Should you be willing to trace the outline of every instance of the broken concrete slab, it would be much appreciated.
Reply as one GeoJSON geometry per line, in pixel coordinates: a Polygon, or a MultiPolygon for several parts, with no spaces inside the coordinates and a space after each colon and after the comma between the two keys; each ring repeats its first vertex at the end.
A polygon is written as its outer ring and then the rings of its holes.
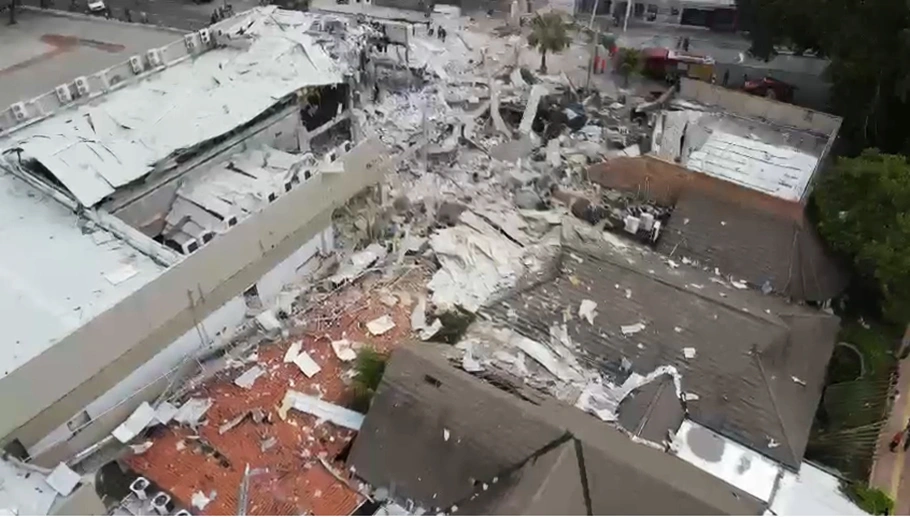
{"type": "Polygon", "coordinates": [[[309,379],[321,371],[321,367],[317,364],[307,352],[303,351],[297,356],[293,362],[309,379]]]}
{"type": "Polygon", "coordinates": [[[282,408],[286,414],[287,409],[294,409],[301,412],[312,415],[322,420],[328,421],[340,426],[357,431],[361,428],[365,416],[362,414],[317,398],[298,392],[292,390],[288,390],[285,396],[282,404],[282,408]]]}
{"type": "Polygon", "coordinates": [[[139,407],[135,410],[126,421],[113,430],[112,435],[122,443],[126,444],[140,434],[156,417],[155,410],[146,402],[142,402],[139,407]]]}
{"type": "Polygon", "coordinates": [[[234,381],[235,385],[244,389],[251,389],[257,379],[265,373],[265,371],[260,365],[255,365],[236,378],[234,381]]]}
{"type": "Polygon", "coordinates": [[[547,88],[540,84],[532,86],[530,97],[519,127],[519,132],[522,134],[529,134],[531,131],[533,122],[537,114],[539,104],[543,96],[547,94],[547,88]]]}
{"type": "Polygon", "coordinates": [[[211,407],[213,403],[212,399],[208,398],[191,398],[184,403],[179,409],[173,419],[179,423],[193,427],[197,426],[205,414],[211,407]]]}
{"type": "Polygon", "coordinates": [[[46,477],[46,482],[59,494],[64,497],[69,496],[81,481],[81,476],[70,468],[64,463],[60,462],[55,469],[46,477]]]}
{"type": "Polygon", "coordinates": [[[331,346],[336,357],[343,362],[349,362],[355,360],[357,354],[352,343],[346,339],[339,340],[331,341],[331,346]]]}
{"type": "Polygon", "coordinates": [[[394,322],[389,315],[384,315],[371,321],[366,324],[367,328],[371,335],[375,336],[379,336],[384,334],[392,329],[396,326],[394,322]]]}

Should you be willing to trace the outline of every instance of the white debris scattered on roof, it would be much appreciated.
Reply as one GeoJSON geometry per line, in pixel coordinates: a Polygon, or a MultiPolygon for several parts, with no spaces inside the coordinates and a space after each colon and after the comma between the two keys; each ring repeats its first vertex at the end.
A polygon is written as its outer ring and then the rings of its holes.
{"type": "Polygon", "coordinates": [[[696,354],[696,349],[693,347],[684,347],[683,349],[684,357],[687,359],[691,359],[695,358],[696,354]]]}
{"type": "Polygon", "coordinates": [[[93,206],[118,188],[140,179],[173,154],[210,140],[252,120],[273,106],[277,101],[307,86],[338,84],[344,81],[340,69],[313,38],[303,31],[316,19],[312,14],[269,7],[253,11],[248,18],[241,17],[236,26],[220,31],[219,39],[238,41],[242,44],[221,44],[210,50],[156,72],[152,81],[140,81],[108,93],[94,102],[65,110],[15,133],[0,143],[0,149],[21,148],[25,156],[36,159],[86,206],[93,206]]]}
{"type": "Polygon", "coordinates": [[[352,430],[359,430],[363,423],[364,415],[320,399],[288,389],[282,403],[282,410],[286,414],[287,410],[292,408],[298,411],[312,415],[318,418],[352,430]]]}
{"type": "Polygon", "coordinates": [[[337,284],[352,280],[356,278],[369,268],[386,257],[387,251],[385,247],[377,243],[373,243],[363,250],[355,253],[348,257],[338,270],[335,275],[330,277],[330,281],[337,284]]]}
{"type": "Polygon", "coordinates": [[[619,403],[635,390],[655,380],[664,375],[669,375],[673,380],[677,395],[681,397],[680,375],[674,366],[661,366],[645,376],[632,372],[621,386],[617,386],[605,380],[598,380],[588,383],[584,388],[581,394],[575,402],[574,406],[605,421],[616,421],[619,403]]]}
{"type": "Polygon", "coordinates": [[[148,451],[154,444],[153,440],[148,440],[142,443],[129,446],[132,451],[134,455],[140,455],[148,451]]]}
{"type": "Polygon", "coordinates": [[[596,310],[597,306],[597,303],[591,300],[586,299],[581,302],[578,313],[579,317],[583,318],[587,320],[589,324],[594,325],[594,320],[597,314],[596,310]]]}
{"type": "Polygon", "coordinates": [[[382,335],[396,327],[395,323],[390,316],[386,314],[367,323],[366,326],[371,335],[376,336],[382,335]]]}
{"type": "Polygon", "coordinates": [[[695,401],[699,400],[700,396],[696,394],[691,392],[685,392],[684,395],[683,399],[688,402],[689,401],[695,401]]]}
{"type": "Polygon", "coordinates": [[[731,280],[730,282],[735,288],[740,289],[748,289],[748,286],[746,282],[739,280],[731,280]]]}
{"type": "Polygon", "coordinates": [[[81,476],[65,464],[61,462],[55,468],[46,479],[47,483],[62,496],[68,496],[74,490],[81,480],[81,476]]]}
{"type": "Polygon", "coordinates": [[[105,274],[105,278],[113,285],[117,285],[137,275],[140,272],[131,264],[126,264],[120,268],[109,273],[105,274]]]}
{"type": "Polygon", "coordinates": [[[11,461],[0,458],[0,511],[4,510],[9,511],[8,515],[48,515],[58,495],[57,491],[49,485],[44,475],[18,467],[11,461]]]}
{"type": "Polygon", "coordinates": [[[155,418],[159,424],[167,425],[174,417],[179,409],[169,402],[168,401],[164,401],[155,408],[155,418]]]}
{"type": "Polygon", "coordinates": [[[208,495],[200,491],[197,491],[192,494],[191,499],[191,505],[195,508],[201,511],[215,498],[212,492],[208,495]]]}
{"type": "Polygon", "coordinates": [[[795,376],[792,376],[791,378],[793,382],[805,387],[807,385],[806,382],[795,376]]]}
{"type": "Polygon", "coordinates": [[[321,368],[315,361],[306,351],[302,351],[293,361],[303,373],[309,378],[311,378],[322,370],[321,368]]]}
{"type": "Polygon", "coordinates": [[[768,447],[769,449],[773,449],[779,447],[780,445],[781,444],[772,438],[769,438],[768,447]]]}
{"type": "Polygon", "coordinates": [[[283,326],[276,316],[273,310],[266,310],[255,317],[258,324],[267,332],[281,330],[283,326]]]}
{"type": "Polygon", "coordinates": [[[349,362],[356,359],[357,354],[352,343],[346,339],[342,339],[340,340],[334,340],[331,342],[331,346],[336,357],[343,362],[349,362]]]}
{"type": "Polygon", "coordinates": [[[156,417],[155,410],[146,402],[142,402],[127,420],[114,429],[112,435],[122,443],[126,444],[140,434],[156,417]]]}
{"type": "Polygon", "coordinates": [[[259,365],[255,365],[244,372],[234,380],[234,384],[239,387],[246,389],[251,389],[258,378],[265,374],[265,370],[259,365]]]}
{"type": "Polygon", "coordinates": [[[448,429],[444,429],[443,431],[443,435],[444,441],[448,441],[450,437],[450,432],[448,429]]]}
{"type": "Polygon", "coordinates": [[[284,363],[290,363],[294,361],[300,353],[303,345],[302,341],[296,341],[291,343],[285,353],[283,360],[284,363]]]}
{"type": "Polygon", "coordinates": [[[208,398],[189,398],[179,409],[173,420],[177,422],[192,427],[197,426],[205,414],[211,407],[213,403],[212,399],[208,398]]]}
{"type": "Polygon", "coordinates": [[[418,332],[418,336],[422,341],[426,341],[430,339],[434,336],[441,330],[443,325],[441,319],[435,318],[431,324],[426,326],[418,332]]]}
{"type": "Polygon", "coordinates": [[[622,334],[626,336],[633,335],[645,329],[646,325],[642,321],[634,324],[621,326],[621,330],[622,334]]]}

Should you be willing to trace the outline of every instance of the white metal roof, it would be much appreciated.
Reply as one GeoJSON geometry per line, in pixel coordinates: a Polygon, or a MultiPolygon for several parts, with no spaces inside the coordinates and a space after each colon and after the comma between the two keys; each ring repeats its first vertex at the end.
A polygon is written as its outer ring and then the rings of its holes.
{"type": "Polygon", "coordinates": [[[280,99],[306,86],[340,83],[343,79],[337,65],[312,38],[304,33],[315,18],[307,13],[262,8],[227,30],[218,43],[226,44],[185,60],[76,108],[62,110],[47,119],[15,132],[0,144],[0,149],[21,148],[24,156],[35,158],[51,171],[82,204],[92,207],[119,187],[144,176],[159,162],[181,149],[188,148],[223,134],[263,113],[280,99]]]}
{"type": "Polygon", "coordinates": [[[0,239],[4,244],[4,253],[0,254],[0,311],[4,322],[3,351],[0,355],[0,377],[5,376],[156,277],[165,269],[108,232],[96,227],[80,227],[74,213],[57,201],[47,197],[21,180],[8,173],[0,172],[0,239]]]}
{"type": "Polygon", "coordinates": [[[800,201],[807,190],[819,162],[824,141],[820,136],[791,128],[778,127],[764,122],[695,109],[665,112],[655,130],[654,153],[666,161],[678,161],[688,169],[699,172],[777,197],[793,201],[800,201]]]}

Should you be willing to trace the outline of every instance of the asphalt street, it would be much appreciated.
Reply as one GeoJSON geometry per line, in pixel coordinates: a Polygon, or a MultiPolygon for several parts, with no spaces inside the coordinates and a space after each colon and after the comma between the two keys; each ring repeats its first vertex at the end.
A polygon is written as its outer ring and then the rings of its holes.
{"type": "MultiPolygon", "coordinates": [[[[133,22],[140,22],[141,12],[147,13],[149,23],[162,26],[186,30],[196,30],[209,25],[211,21],[211,15],[218,7],[228,3],[232,5],[235,13],[251,8],[259,3],[255,0],[212,0],[207,3],[196,3],[192,0],[105,0],[106,5],[110,8],[112,17],[122,20],[126,19],[125,13],[128,8],[131,13],[133,22]]],[[[64,10],[70,9],[72,0],[48,0],[53,2],[53,8],[64,10]]],[[[83,13],[87,11],[87,0],[75,0],[74,10],[83,13]]],[[[40,7],[40,0],[19,0],[22,4],[36,7],[40,7]]]]}

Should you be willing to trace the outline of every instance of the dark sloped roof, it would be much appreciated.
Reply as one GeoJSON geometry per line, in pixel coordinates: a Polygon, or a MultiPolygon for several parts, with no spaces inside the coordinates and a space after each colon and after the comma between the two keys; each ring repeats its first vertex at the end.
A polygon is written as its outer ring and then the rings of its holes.
{"type": "Polygon", "coordinates": [[[614,245],[602,241],[598,246],[574,243],[574,248],[564,250],[558,272],[552,280],[533,286],[484,310],[492,318],[537,341],[548,342],[550,325],[561,322],[565,308],[576,313],[583,299],[593,300],[599,309],[593,325],[577,317],[566,324],[570,336],[591,362],[620,383],[629,374],[620,367],[624,358],[632,363],[632,370],[643,375],[665,365],[675,365],[682,377],[682,391],[696,394],[699,398],[686,404],[691,419],[796,469],[800,464],[824,380],[825,367],[832,351],[838,322],[835,316],[786,303],[783,299],[732,286],[695,267],[667,265],[665,257],[621,241],[614,245]],[[620,327],[640,322],[646,324],[643,331],[626,336],[620,327]],[[688,361],[684,356],[686,346],[696,349],[696,357],[688,361]],[[798,362],[780,358],[806,358],[798,362]],[[793,382],[794,376],[807,386],[793,382]],[[769,446],[772,440],[781,446],[769,446]]]}
{"type": "Polygon", "coordinates": [[[658,251],[678,257],[687,257],[741,278],[758,287],[768,281],[775,291],[797,300],[822,301],[835,297],[846,287],[847,274],[827,252],[824,244],[806,217],[802,203],[782,199],[672,164],[650,156],[634,158],[620,158],[589,168],[589,177],[599,184],[621,191],[638,194],[648,199],[676,207],[659,241],[658,251]]]}
{"type": "Polygon", "coordinates": [[[672,378],[668,375],[664,375],[634,391],[619,404],[618,411],[618,421],[623,428],[635,435],[654,443],[662,443],[669,438],[669,432],[675,432],[680,426],[685,416],[685,411],[680,400],[677,396],[672,378]]]}
{"type": "Polygon", "coordinates": [[[582,467],[579,463],[576,448],[581,446],[577,440],[569,438],[539,456],[531,457],[520,468],[501,477],[493,484],[481,484],[481,488],[467,501],[460,505],[457,513],[463,515],[589,515],[583,486],[582,467]]]}
{"type": "Polygon", "coordinates": [[[396,497],[409,499],[426,508],[451,510],[452,505],[492,513],[501,512],[567,514],[579,512],[579,491],[574,479],[587,479],[593,514],[761,514],[764,505],[749,495],[663,451],[635,443],[618,430],[578,410],[548,398],[535,405],[498,389],[452,366],[444,355],[451,347],[429,344],[415,344],[397,348],[391,358],[348,461],[359,476],[374,486],[388,488],[396,497]],[[572,458],[569,449],[558,447],[546,454],[540,453],[568,440],[579,440],[582,459],[572,458]],[[537,510],[524,498],[545,495],[546,506],[537,510]],[[498,500],[492,501],[481,492],[485,482],[498,500]]]}

